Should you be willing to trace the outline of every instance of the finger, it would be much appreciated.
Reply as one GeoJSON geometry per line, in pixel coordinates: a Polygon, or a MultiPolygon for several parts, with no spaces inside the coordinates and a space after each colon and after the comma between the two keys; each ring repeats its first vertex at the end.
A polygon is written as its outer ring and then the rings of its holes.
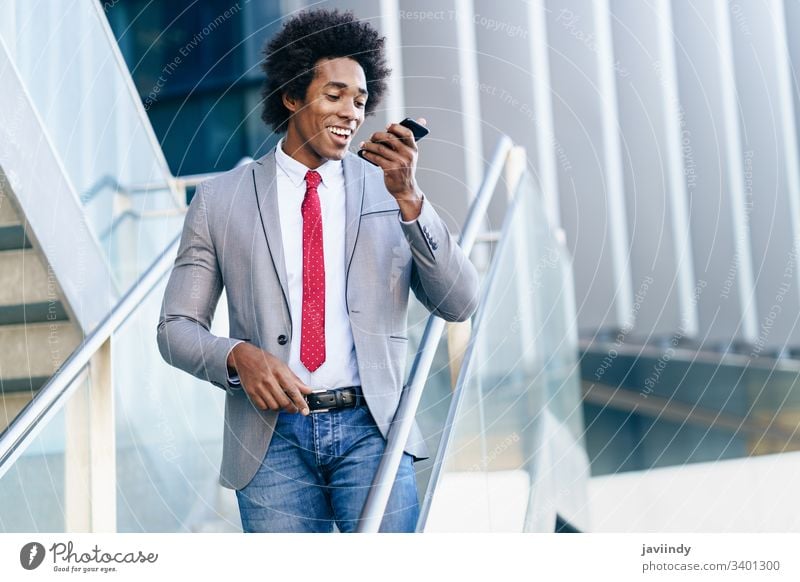
{"type": "Polygon", "coordinates": [[[360,144],[360,148],[365,150],[387,160],[392,161],[397,160],[398,155],[397,151],[394,150],[381,143],[377,143],[370,141],[365,141],[360,144]]]}
{"type": "Polygon", "coordinates": [[[287,366],[287,377],[283,384],[287,387],[285,391],[287,395],[300,412],[305,415],[310,413],[308,404],[302,395],[313,393],[313,389],[302,382],[298,376],[287,366]]]}
{"type": "Polygon", "coordinates": [[[277,403],[268,391],[265,390],[261,395],[267,408],[271,410],[279,410],[280,408],[277,403]]]}
{"type": "Polygon", "coordinates": [[[362,145],[360,154],[361,154],[363,158],[372,163],[385,170],[388,163],[387,159],[372,151],[368,149],[362,145]]]}
{"type": "Polygon", "coordinates": [[[417,147],[413,132],[409,129],[397,123],[392,123],[387,127],[387,131],[397,135],[402,142],[409,147],[416,150],[417,147]]]}
{"type": "Polygon", "coordinates": [[[270,391],[273,398],[280,408],[286,409],[291,403],[284,390],[277,381],[271,381],[268,385],[270,391]]]}
{"type": "Polygon", "coordinates": [[[305,395],[313,393],[314,390],[310,387],[305,384],[297,378],[296,377],[295,387],[302,393],[300,394],[305,394],[305,395]]]}
{"type": "Polygon", "coordinates": [[[289,397],[292,402],[294,407],[300,412],[304,415],[308,415],[310,411],[307,403],[300,392],[297,388],[287,389],[286,393],[289,397]]]}
{"type": "Polygon", "coordinates": [[[364,147],[364,158],[380,167],[384,172],[398,169],[402,167],[402,165],[379,154],[369,150],[364,147]]]}
{"type": "Polygon", "coordinates": [[[284,370],[284,379],[282,384],[290,389],[296,389],[303,394],[310,394],[315,390],[303,383],[301,380],[287,365],[284,370]]]}
{"type": "Polygon", "coordinates": [[[256,393],[248,393],[251,401],[258,409],[264,410],[268,408],[268,406],[260,395],[256,393]]]}
{"type": "Polygon", "coordinates": [[[417,122],[422,125],[425,126],[427,125],[427,121],[426,120],[424,117],[417,118],[417,122]]]}
{"type": "Polygon", "coordinates": [[[290,398],[296,392],[302,400],[303,395],[313,393],[314,389],[304,383],[289,369],[289,373],[284,383],[286,387],[285,391],[290,398]]]}
{"type": "Polygon", "coordinates": [[[368,141],[385,145],[391,149],[397,151],[402,141],[400,137],[388,132],[374,132],[368,141]]]}

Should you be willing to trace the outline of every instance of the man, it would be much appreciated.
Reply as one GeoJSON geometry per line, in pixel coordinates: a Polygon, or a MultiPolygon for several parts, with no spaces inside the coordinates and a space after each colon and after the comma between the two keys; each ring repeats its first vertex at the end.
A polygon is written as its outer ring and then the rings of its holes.
{"type": "MultiPolygon", "coordinates": [[[[175,265],[166,289],[158,331],[158,346],[166,361],[227,391],[220,484],[236,490],[244,531],[291,532],[354,530],[382,454],[403,386],[407,347],[407,303],[410,288],[429,310],[449,321],[465,321],[477,307],[478,275],[414,180],[418,152],[411,132],[395,122],[362,144],[367,162],[347,150],[366,115],[375,111],[387,86],[383,40],[368,24],[359,22],[349,13],[319,11],[302,13],[289,21],[266,48],[263,120],[285,135],[274,149],[259,160],[202,183],[190,204],[175,265]],[[208,331],[223,285],[227,292],[231,338],[216,337],[208,331]]],[[[418,514],[418,499],[412,462],[428,457],[420,430],[414,425],[380,530],[413,532],[418,514]]]]}

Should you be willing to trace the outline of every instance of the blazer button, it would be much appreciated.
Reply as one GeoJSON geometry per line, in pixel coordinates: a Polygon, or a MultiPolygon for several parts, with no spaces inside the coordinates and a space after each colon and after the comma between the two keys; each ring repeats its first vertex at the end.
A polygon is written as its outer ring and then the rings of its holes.
{"type": "Polygon", "coordinates": [[[277,340],[280,345],[284,345],[287,343],[288,339],[286,335],[281,334],[281,335],[278,336],[277,340]]]}

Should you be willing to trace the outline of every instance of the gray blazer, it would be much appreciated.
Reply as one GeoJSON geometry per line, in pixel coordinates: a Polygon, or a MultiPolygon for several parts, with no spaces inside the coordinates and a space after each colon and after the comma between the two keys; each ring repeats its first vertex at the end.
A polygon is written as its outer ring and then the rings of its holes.
{"type": "MultiPolygon", "coordinates": [[[[278,209],[275,149],[259,159],[201,183],[189,206],[178,252],[165,292],[157,333],[158,349],[167,362],[226,391],[221,485],[238,490],[249,484],[266,455],[278,412],[256,408],[241,387],[229,384],[226,357],[234,345],[243,339],[288,362],[293,327],[289,310],[287,281],[278,209]],[[209,332],[210,326],[223,286],[228,298],[230,337],[218,337],[209,332]]],[[[349,152],[343,161],[346,196],[346,228],[345,237],[346,301],[353,334],[361,384],[370,411],[384,437],[392,421],[403,388],[407,356],[407,308],[410,288],[427,309],[448,321],[461,321],[470,317],[478,304],[478,275],[427,198],[417,221],[409,225],[400,224],[398,204],[385,188],[382,171],[349,152]]],[[[429,452],[415,423],[405,450],[418,460],[427,458],[429,452]]]]}

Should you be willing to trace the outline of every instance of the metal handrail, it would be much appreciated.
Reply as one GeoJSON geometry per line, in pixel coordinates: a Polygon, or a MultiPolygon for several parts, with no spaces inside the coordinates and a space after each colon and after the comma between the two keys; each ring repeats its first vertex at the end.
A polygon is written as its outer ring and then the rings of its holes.
{"type": "MultiPolygon", "coordinates": [[[[221,172],[211,172],[207,173],[189,175],[175,176],[173,179],[177,188],[185,192],[188,187],[195,187],[205,180],[218,176],[221,172]]],[[[252,157],[248,156],[245,156],[236,163],[237,168],[250,163],[254,161],[252,157]]]]}
{"type": "MultiPolygon", "coordinates": [[[[428,320],[410,372],[408,384],[402,393],[397,411],[388,431],[385,449],[361,514],[357,531],[373,533],[378,531],[384,514],[403,454],[442,333],[446,322],[437,316],[431,315],[428,320]]],[[[513,141],[504,135],[497,144],[488,169],[477,195],[472,203],[458,242],[463,251],[469,256],[492,198],[509,153],[513,147],[513,141]]]]}
{"type": "MultiPolygon", "coordinates": [[[[97,197],[103,190],[110,189],[128,196],[147,194],[155,190],[160,190],[171,187],[184,194],[187,188],[195,187],[205,180],[218,176],[221,172],[210,172],[206,173],[175,176],[169,176],[163,181],[147,182],[126,186],[118,181],[115,176],[108,174],[99,177],[91,187],[81,194],[81,201],[85,204],[97,197]]],[[[237,161],[236,167],[252,162],[253,158],[246,156],[237,161]]]]}
{"type": "Polygon", "coordinates": [[[169,208],[165,209],[160,209],[141,211],[133,209],[127,209],[123,211],[114,218],[111,224],[98,235],[98,240],[105,244],[108,237],[117,230],[124,221],[129,220],[140,220],[156,218],[167,218],[185,214],[187,208],[169,208]]]}
{"type": "Polygon", "coordinates": [[[78,385],[78,380],[94,355],[120,326],[124,323],[161,280],[171,269],[180,239],[179,233],[146,271],[138,278],[136,282],[92,333],[85,337],[79,346],[61,366],[56,373],[24,408],[0,437],[0,479],[4,475],[53,415],[63,407],[78,385]]]}

